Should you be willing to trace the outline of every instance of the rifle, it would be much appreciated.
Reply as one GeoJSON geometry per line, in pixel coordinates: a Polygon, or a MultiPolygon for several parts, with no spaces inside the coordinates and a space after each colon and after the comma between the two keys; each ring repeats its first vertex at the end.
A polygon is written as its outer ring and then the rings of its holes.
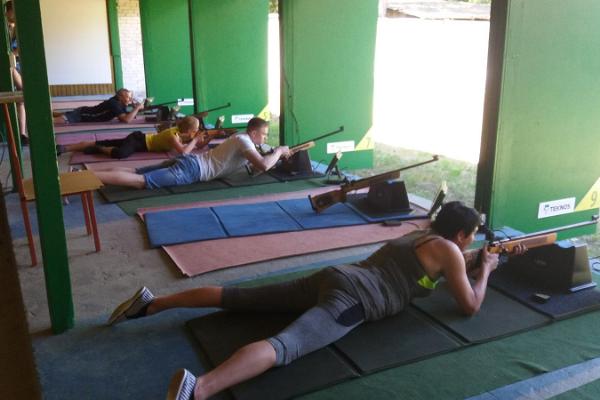
{"type": "Polygon", "coordinates": [[[591,220],[551,229],[536,232],[528,234],[524,234],[513,238],[508,237],[501,239],[496,239],[493,233],[485,226],[479,228],[486,234],[486,240],[488,240],[488,252],[499,254],[512,252],[517,245],[523,245],[530,248],[540,247],[554,243],[557,239],[557,233],[562,231],[599,223],[598,222],[599,215],[593,215],[591,220]]]}
{"type": "Polygon", "coordinates": [[[212,112],[212,111],[216,111],[222,109],[227,108],[231,106],[231,104],[229,101],[227,104],[210,109],[208,109],[201,111],[196,114],[193,115],[195,115],[212,112]]]}
{"type": "Polygon", "coordinates": [[[432,159],[380,174],[370,177],[348,182],[340,186],[340,188],[329,192],[314,196],[309,195],[309,199],[311,203],[312,208],[318,213],[331,206],[337,203],[346,201],[346,193],[356,190],[368,187],[374,184],[390,180],[400,178],[400,172],[413,168],[433,162],[438,161],[439,157],[435,154],[432,159]]]}
{"type": "MultiPolygon", "coordinates": [[[[308,150],[316,145],[316,141],[330,136],[337,133],[344,131],[344,126],[340,126],[339,128],[335,130],[312,139],[301,143],[296,145],[289,148],[290,156],[291,156],[300,151],[304,150],[308,150]]],[[[270,154],[274,152],[274,148],[266,143],[261,145],[255,145],[259,153],[264,156],[270,154]]]]}
{"type": "Polygon", "coordinates": [[[144,102],[144,107],[139,111],[141,112],[150,111],[154,110],[159,109],[162,107],[165,107],[169,105],[176,104],[179,102],[179,99],[172,101],[165,102],[158,104],[152,104],[153,99],[155,98],[146,98],[144,102]]]}

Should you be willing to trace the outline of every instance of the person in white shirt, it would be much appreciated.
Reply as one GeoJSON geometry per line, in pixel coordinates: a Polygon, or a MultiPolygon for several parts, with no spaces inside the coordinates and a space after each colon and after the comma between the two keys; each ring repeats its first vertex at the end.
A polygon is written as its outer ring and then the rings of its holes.
{"type": "Polygon", "coordinates": [[[260,154],[256,147],[265,143],[268,133],[268,122],[260,118],[252,118],[248,123],[246,131],[234,134],[217,147],[199,155],[193,154],[182,155],[166,163],[138,169],[122,168],[94,172],[104,184],[134,187],[151,189],[188,184],[201,181],[208,181],[218,178],[227,176],[237,171],[249,162],[254,170],[264,172],[274,166],[280,158],[289,157],[290,151],[288,146],[279,146],[274,148],[272,153],[264,155],[260,154]]]}

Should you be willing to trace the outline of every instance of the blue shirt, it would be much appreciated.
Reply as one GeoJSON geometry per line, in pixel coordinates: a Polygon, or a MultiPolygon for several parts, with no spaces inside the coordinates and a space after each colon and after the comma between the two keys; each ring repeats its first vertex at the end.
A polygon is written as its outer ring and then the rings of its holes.
{"type": "Polygon", "coordinates": [[[116,96],[114,96],[107,100],[106,100],[95,106],[89,107],[79,107],[77,110],[81,118],[80,122],[102,122],[109,121],[118,116],[127,112],[126,106],[122,104],[116,96]]]}

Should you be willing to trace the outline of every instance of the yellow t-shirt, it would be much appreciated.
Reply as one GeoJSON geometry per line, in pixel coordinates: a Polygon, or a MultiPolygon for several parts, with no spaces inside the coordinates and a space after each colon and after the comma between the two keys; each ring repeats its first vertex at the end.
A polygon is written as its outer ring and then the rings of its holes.
{"type": "Polygon", "coordinates": [[[147,150],[150,152],[158,152],[169,151],[173,148],[172,143],[172,137],[178,137],[179,132],[177,127],[173,127],[157,133],[151,134],[147,134],[145,137],[147,150]]]}

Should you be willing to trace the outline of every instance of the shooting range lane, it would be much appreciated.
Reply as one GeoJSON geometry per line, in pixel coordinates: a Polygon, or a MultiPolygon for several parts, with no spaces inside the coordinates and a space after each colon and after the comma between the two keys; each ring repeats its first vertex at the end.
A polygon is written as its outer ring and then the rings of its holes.
{"type": "Polygon", "coordinates": [[[154,129],[155,127],[154,123],[146,122],[144,118],[140,117],[137,117],[128,123],[123,123],[115,119],[107,122],[99,123],[80,123],[58,124],[54,124],[54,133],[57,135],[75,133],[80,133],[96,131],[115,130],[130,130],[130,131],[142,129],[154,129]]]}
{"type": "MultiPolygon", "coordinates": [[[[230,389],[236,399],[267,399],[272,400],[287,399],[359,376],[350,365],[340,358],[332,348],[326,347],[299,359],[285,367],[271,369],[264,374],[253,379],[235,386],[230,389]]],[[[187,325],[214,367],[224,361],[236,350],[245,345],[255,341],[267,338],[276,334],[296,318],[297,314],[277,313],[248,313],[219,312],[188,321],[187,325]]]]}
{"type": "Polygon", "coordinates": [[[205,240],[228,237],[217,217],[211,208],[195,208],[191,209],[176,210],[176,212],[170,211],[162,211],[154,213],[149,213],[145,215],[145,222],[148,229],[148,237],[152,247],[159,247],[163,242],[168,241],[172,243],[185,243],[189,241],[205,240]],[[201,230],[197,229],[198,226],[203,226],[201,230]]]}
{"type": "MultiPolygon", "coordinates": [[[[373,378],[385,386],[391,385],[396,393],[413,393],[420,385],[411,383],[413,378],[417,381],[432,378],[426,372],[432,368],[444,377],[439,381],[454,380],[463,375],[455,370],[478,368],[477,364],[490,364],[489,368],[496,368],[496,373],[481,379],[479,385],[492,390],[508,380],[503,376],[509,374],[508,383],[533,374],[528,363],[522,360],[524,373],[513,365],[524,357],[523,349],[528,348],[532,353],[542,352],[535,360],[543,365],[549,362],[556,368],[581,361],[579,345],[585,347],[588,339],[582,338],[581,344],[564,344],[575,347],[559,356],[547,351],[547,346],[566,333],[575,335],[582,317],[570,324],[565,322],[553,323],[550,319],[517,303],[490,288],[491,302],[484,303],[481,312],[492,316],[481,318],[457,315],[455,303],[443,295],[438,297],[431,308],[438,308],[432,313],[424,314],[412,306],[398,315],[378,321],[363,324],[335,343],[287,366],[274,369],[259,377],[232,388],[231,392],[236,399],[268,398],[274,400],[291,398],[323,386],[333,385],[341,381],[347,368],[357,370],[362,378],[337,387],[325,398],[342,398],[351,394],[360,398],[380,398],[370,392],[373,388],[368,382],[372,373],[389,369],[385,374],[376,374],[373,378]],[[342,365],[331,363],[325,368],[316,367],[315,361],[303,362],[313,356],[325,357],[330,347],[341,354],[342,365]],[[417,363],[415,367],[393,368],[428,359],[426,363],[417,363]],[[476,342],[483,343],[473,347],[468,344],[476,342]],[[319,373],[316,379],[313,373],[316,368],[319,373]],[[543,329],[533,330],[541,326],[547,326],[543,329]],[[446,312],[451,307],[454,313],[446,312]],[[403,390],[406,385],[411,387],[403,390]]],[[[293,315],[277,313],[238,313],[220,312],[188,321],[188,326],[213,365],[221,362],[236,349],[245,344],[272,336],[293,319],[293,315]]],[[[297,278],[298,273],[244,282],[243,287],[262,285],[297,278]]],[[[415,398],[423,399],[431,398],[432,393],[423,393],[415,398]]],[[[595,313],[588,317],[596,322],[599,316],[595,313]]],[[[453,393],[452,398],[466,397],[462,394],[453,393]]],[[[302,275],[314,272],[303,270],[302,275]]],[[[450,295],[442,287],[440,292],[450,295]]],[[[324,398],[317,393],[314,398],[324,398]]],[[[593,347],[598,350],[597,342],[593,347]]]]}
{"type": "Polygon", "coordinates": [[[274,170],[267,173],[279,181],[290,181],[304,179],[321,178],[325,176],[323,173],[311,171],[303,172],[298,172],[291,174],[289,172],[274,170]]]}
{"type": "Polygon", "coordinates": [[[95,133],[73,133],[75,134],[64,135],[60,135],[55,137],[56,144],[63,145],[73,144],[86,141],[97,141],[95,133]]]}
{"type": "Polygon", "coordinates": [[[568,318],[578,314],[600,309],[600,290],[597,288],[590,288],[572,293],[567,292],[545,290],[534,284],[523,280],[501,267],[490,276],[489,285],[498,290],[531,308],[551,317],[557,320],[568,318]],[[535,293],[544,293],[551,297],[544,303],[537,302],[533,297],[535,293]]]}
{"type": "Polygon", "coordinates": [[[155,189],[136,189],[132,192],[131,188],[118,186],[107,185],[97,190],[108,203],[115,203],[132,200],[169,195],[171,192],[165,188],[155,189]]]}
{"type": "Polygon", "coordinates": [[[300,199],[294,199],[278,201],[278,205],[304,229],[313,229],[342,226],[359,225],[367,223],[363,218],[344,203],[339,203],[329,208],[322,213],[315,213],[311,206],[310,202],[305,198],[300,199]]]}
{"type": "MultiPolygon", "coordinates": [[[[115,159],[103,154],[86,154],[82,152],[73,152],[70,159],[69,165],[109,162],[115,161],[115,159]]],[[[157,160],[158,163],[161,160],[169,159],[170,157],[167,152],[135,152],[127,157],[127,161],[153,160],[157,160]]]]}
{"type": "Polygon", "coordinates": [[[551,323],[551,319],[490,288],[486,292],[485,299],[479,312],[470,317],[465,317],[459,310],[455,300],[452,296],[446,282],[441,282],[429,297],[413,299],[413,305],[457,335],[467,341],[473,343],[480,343],[508,335],[542,326],[551,323]]]}
{"type": "Polygon", "coordinates": [[[368,203],[366,194],[353,194],[348,196],[346,204],[354,210],[366,220],[371,223],[382,222],[388,220],[407,220],[421,218],[428,218],[427,212],[419,209],[415,209],[392,211],[382,211],[373,207],[368,203]]]}
{"type": "Polygon", "coordinates": [[[168,224],[173,220],[179,220],[184,224],[188,209],[156,212],[148,212],[144,214],[145,219],[152,215],[153,224],[145,223],[149,237],[161,238],[163,240],[154,242],[152,246],[164,246],[208,239],[212,238],[211,232],[215,229],[215,225],[222,225],[229,237],[249,236],[285,232],[367,224],[368,223],[350,208],[341,203],[318,214],[311,208],[310,201],[306,198],[300,198],[281,201],[211,207],[219,220],[189,226],[190,232],[179,234],[172,232],[175,236],[161,235],[154,231],[162,229],[163,223],[168,224]],[[191,240],[184,241],[183,235],[191,240]]]}
{"type": "Polygon", "coordinates": [[[244,170],[234,174],[228,176],[222,179],[224,182],[233,187],[247,186],[252,185],[258,184],[275,183],[280,181],[269,174],[250,175],[244,170]]]}
{"type": "Polygon", "coordinates": [[[411,224],[389,227],[371,224],[300,231],[244,237],[220,239],[167,246],[163,247],[166,252],[183,274],[191,277],[200,274],[216,270],[258,262],[334,249],[338,249],[386,241],[399,237],[419,228],[423,229],[428,225],[428,221],[420,220],[415,227],[411,224]]]}
{"type": "Polygon", "coordinates": [[[356,365],[363,374],[367,374],[419,360],[456,349],[464,345],[460,340],[421,316],[419,312],[410,308],[392,317],[378,321],[366,323],[353,330],[347,335],[332,345],[341,352],[356,365]]]}

